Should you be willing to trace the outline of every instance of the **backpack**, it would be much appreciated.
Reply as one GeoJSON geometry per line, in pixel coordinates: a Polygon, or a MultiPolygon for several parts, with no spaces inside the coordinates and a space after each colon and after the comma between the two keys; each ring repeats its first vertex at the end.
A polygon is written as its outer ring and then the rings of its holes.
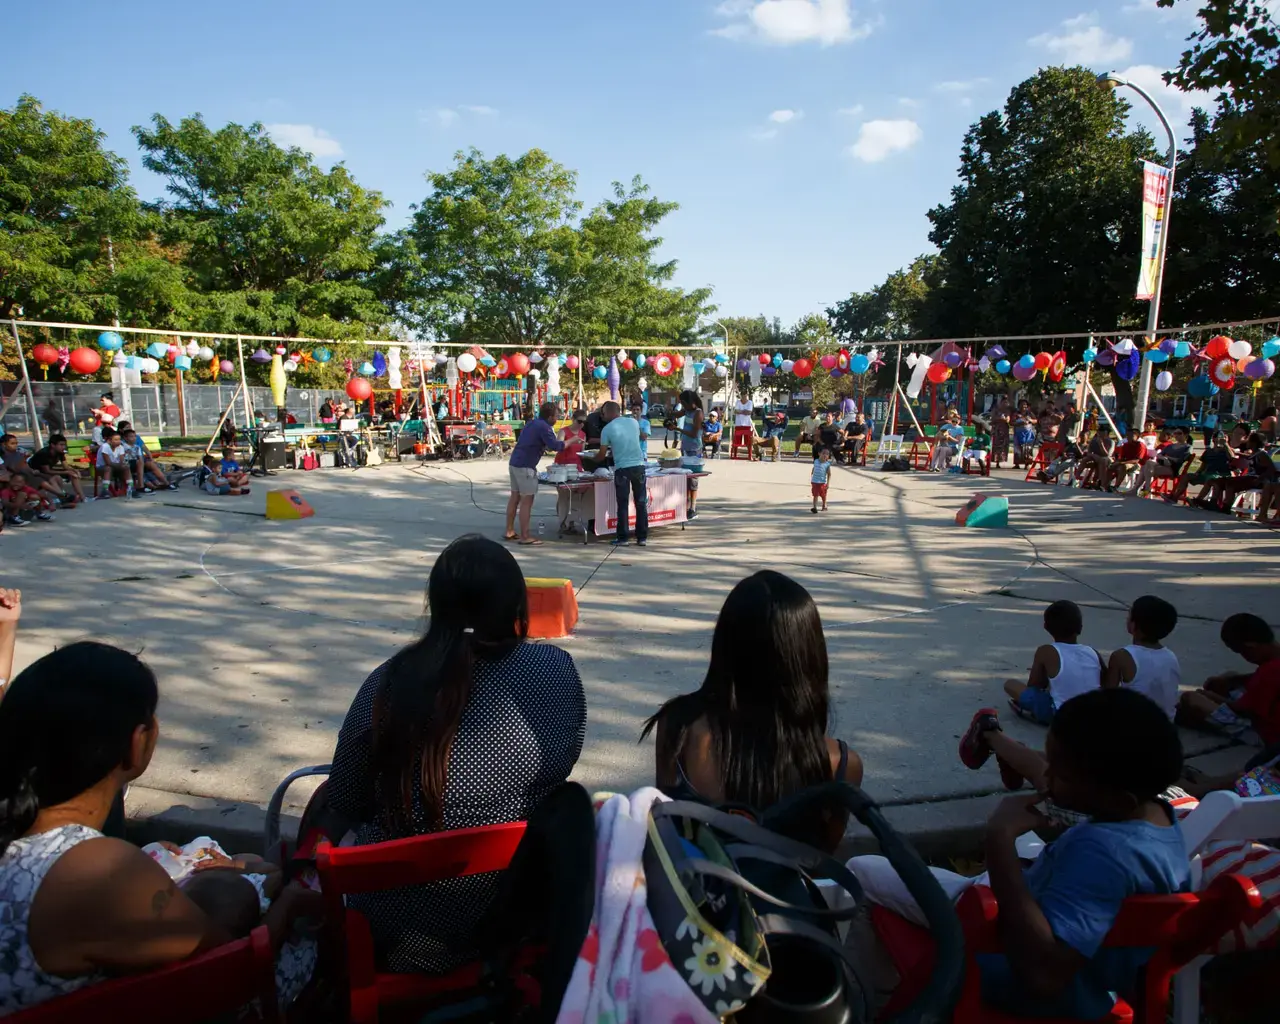
{"type": "Polygon", "coordinates": [[[760,815],[739,807],[719,809],[688,800],[653,804],[644,856],[648,907],[668,958],[683,969],[692,990],[712,1013],[743,1022],[783,1020],[819,1024],[866,1024],[874,1019],[870,987],[860,980],[853,953],[842,944],[835,925],[859,915],[863,899],[861,885],[844,864],[791,836],[804,833],[816,814],[835,805],[849,811],[872,830],[883,851],[926,915],[937,943],[937,966],[918,998],[895,1021],[947,1022],[960,990],[964,964],[963,937],[953,904],[915,851],[893,831],[874,804],[854,785],[833,781],[808,788],[760,815]],[[826,878],[850,899],[832,908],[815,883],[826,878]]]}
{"type": "Polygon", "coordinates": [[[904,456],[899,455],[886,458],[881,467],[881,471],[887,472],[910,471],[912,467],[910,461],[904,456]]]}

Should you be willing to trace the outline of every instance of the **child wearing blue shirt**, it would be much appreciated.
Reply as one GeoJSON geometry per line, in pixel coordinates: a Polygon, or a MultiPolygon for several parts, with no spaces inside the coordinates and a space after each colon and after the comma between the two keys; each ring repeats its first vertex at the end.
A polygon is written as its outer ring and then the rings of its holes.
{"type": "Polygon", "coordinates": [[[228,484],[233,487],[242,487],[249,483],[249,474],[243,471],[236,458],[236,451],[231,448],[223,448],[222,457],[219,469],[221,476],[225,478],[228,484]]]}
{"type": "Polygon", "coordinates": [[[832,464],[832,455],[830,447],[821,447],[815,459],[811,479],[811,489],[813,500],[811,512],[817,514],[819,510],[818,501],[822,501],[821,510],[826,511],[828,506],[827,500],[830,472],[832,464]]]}

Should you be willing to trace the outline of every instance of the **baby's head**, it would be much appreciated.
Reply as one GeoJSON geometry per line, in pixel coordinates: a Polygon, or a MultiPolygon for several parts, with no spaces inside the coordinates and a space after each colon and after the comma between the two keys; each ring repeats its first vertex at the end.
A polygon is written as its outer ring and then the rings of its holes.
{"type": "Polygon", "coordinates": [[[195,873],[182,887],[184,894],[213,920],[237,939],[246,937],[259,924],[261,917],[259,897],[256,887],[238,871],[231,868],[211,868],[195,873]]]}

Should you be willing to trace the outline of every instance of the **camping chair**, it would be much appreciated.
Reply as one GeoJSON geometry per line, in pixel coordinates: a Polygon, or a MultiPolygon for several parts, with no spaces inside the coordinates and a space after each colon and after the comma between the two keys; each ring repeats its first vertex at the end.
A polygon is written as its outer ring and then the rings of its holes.
{"type": "Polygon", "coordinates": [[[236,1019],[238,1011],[256,999],[259,1020],[276,1021],[279,1017],[275,980],[275,962],[267,927],[260,925],[246,938],[220,946],[201,955],[143,974],[101,982],[20,1011],[6,1018],[8,1024],[80,1024],[85,1021],[205,1021],[219,1018],[236,1019]]]}
{"type": "MultiPolygon", "coordinates": [[[[1191,857],[1192,888],[1199,886],[1203,870],[1202,855],[1210,843],[1226,841],[1263,841],[1280,836],[1280,796],[1242,798],[1234,792],[1216,791],[1206,795],[1196,808],[1180,822],[1188,853],[1191,857]]],[[[1195,958],[1178,973],[1174,981],[1174,1024],[1196,1024],[1200,1019],[1200,971],[1211,957],[1202,955],[1195,958]]]]}
{"type": "MultiPolygon", "coordinates": [[[[1203,893],[1132,897],[1126,900],[1103,945],[1154,949],[1141,975],[1141,1000],[1137,1010],[1118,999],[1109,1014],[1094,1024],[1167,1024],[1170,988],[1175,972],[1260,907],[1261,899],[1248,878],[1226,874],[1203,893]]],[[[1033,1019],[1004,1014],[983,1004],[977,955],[1002,952],[996,902],[990,888],[974,884],[959,899],[957,907],[965,937],[966,969],[961,995],[952,1020],[953,1024],[1032,1024],[1033,1019]]],[[[927,931],[881,907],[872,906],[872,921],[904,981],[885,1010],[886,1015],[905,1005],[933,969],[932,939],[927,931]]],[[[1035,1017],[1034,1024],[1067,1024],[1059,1018],[1035,1017]]]]}
{"type": "Polygon", "coordinates": [[[433,833],[371,845],[339,848],[322,839],[314,854],[328,913],[327,927],[336,960],[345,966],[349,1016],[353,1024],[376,1024],[381,1008],[421,1004],[445,996],[464,994],[480,986],[484,968],[482,961],[469,962],[444,975],[384,972],[377,969],[370,923],[360,912],[345,905],[344,896],[412,886],[506,869],[524,834],[524,821],[497,825],[433,833]]]}

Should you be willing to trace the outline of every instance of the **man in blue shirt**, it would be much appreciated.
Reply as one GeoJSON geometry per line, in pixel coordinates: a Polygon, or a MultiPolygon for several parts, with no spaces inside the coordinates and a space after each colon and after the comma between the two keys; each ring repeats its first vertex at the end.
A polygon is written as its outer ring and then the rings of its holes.
{"type": "Polygon", "coordinates": [[[546,402],[540,407],[538,417],[529,420],[521,431],[509,462],[510,494],[507,509],[504,538],[508,541],[518,539],[514,529],[517,511],[520,523],[519,544],[534,545],[542,543],[530,533],[531,510],[538,486],[537,465],[547,450],[559,452],[564,449],[565,443],[556,437],[552,425],[559,414],[556,402],[546,402]]]}
{"type": "Polygon", "coordinates": [[[601,411],[605,424],[601,436],[601,453],[607,448],[613,456],[615,490],[617,501],[618,519],[614,544],[618,546],[626,545],[629,537],[629,505],[633,493],[636,510],[636,530],[637,546],[647,546],[648,521],[648,500],[645,476],[646,453],[637,419],[621,416],[618,402],[609,401],[603,404],[601,411]]]}

